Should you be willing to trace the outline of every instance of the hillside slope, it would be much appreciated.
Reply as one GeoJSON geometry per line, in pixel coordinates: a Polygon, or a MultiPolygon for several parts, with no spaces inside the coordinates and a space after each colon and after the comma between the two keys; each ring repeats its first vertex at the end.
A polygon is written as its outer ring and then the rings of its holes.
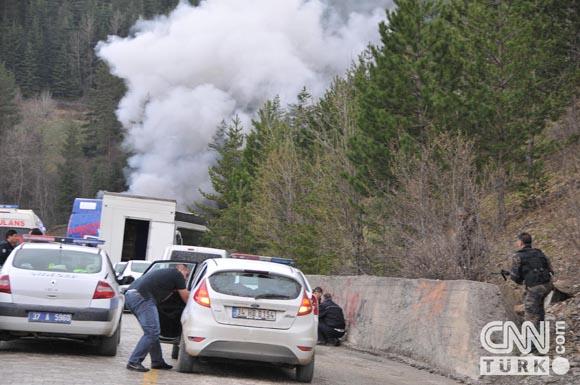
{"type": "MultiPolygon", "coordinates": [[[[490,271],[508,268],[511,263],[515,237],[519,232],[526,231],[534,236],[534,246],[543,250],[551,259],[555,271],[554,284],[558,290],[547,307],[546,319],[553,321],[565,321],[567,328],[565,357],[571,360],[575,371],[580,371],[580,182],[580,134],[577,111],[579,106],[577,102],[559,123],[551,128],[548,137],[559,143],[560,148],[551,155],[545,165],[547,177],[544,193],[537,201],[535,207],[524,209],[515,195],[511,196],[512,206],[506,230],[493,242],[492,259],[490,271]]],[[[500,285],[505,296],[515,305],[521,304],[523,289],[512,282],[504,282],[499,275],[490,276],[489,281],[500,285]]]]}

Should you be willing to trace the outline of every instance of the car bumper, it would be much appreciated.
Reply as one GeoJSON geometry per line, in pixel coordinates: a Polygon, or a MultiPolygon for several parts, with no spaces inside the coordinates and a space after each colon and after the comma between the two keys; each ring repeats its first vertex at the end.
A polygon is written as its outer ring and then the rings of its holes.
{"type": "Polygon", "coordinates": [[[113,334],[119,321],[119,317],[114,315],[119,314],[119,309],[87,308],[80,309],[78,308],[26,305],[10,303],[0,303],[0,331],[5,332],[12,332],[11,335],[17,335],[29,333],[40,333],[59,334],[75,336],[88,336],[92,335],[109,336],[113,334]],[[70,324],[66,324],[35,322],[28,322],[28,311],[63,313],[72,314],[72,320],[70,324]]]}
{"type": "Polygon", "coordinates": [[[217,323],[212,317],[197,317],[193,316],[191,320],[187,317],[183,319],[183,334],[185,338],[185,349],[190,355],[200,357],[212,357],[295,365],[306,365],[312,361],[317,340],[317,330],[312,324],[294,325],[289,330],[258,328],[221,324],[217,323]],[[204,337],[202,341],[198,342],[192,341],[189,337],[204,337]]]}

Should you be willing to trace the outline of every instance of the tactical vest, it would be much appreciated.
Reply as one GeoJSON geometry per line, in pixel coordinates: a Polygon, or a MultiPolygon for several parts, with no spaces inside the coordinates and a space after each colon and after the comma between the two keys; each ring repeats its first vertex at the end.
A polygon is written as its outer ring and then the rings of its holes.
{"type": "Polygon", "coordinates": [[[518,251],[521,261],[521,267],[522,277],[527,287],[532,287],[538,285],[547,283],[551,281],[551,278],[547,259],[541,250],[531,248],[528,248],[518,251]]]}

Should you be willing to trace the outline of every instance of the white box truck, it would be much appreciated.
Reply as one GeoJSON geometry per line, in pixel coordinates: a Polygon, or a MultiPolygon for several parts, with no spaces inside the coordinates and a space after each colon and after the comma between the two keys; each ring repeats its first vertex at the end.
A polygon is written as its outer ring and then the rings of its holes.
{"type": "Polygon", "coordinates": [[[152,260],[159,259],[163,254],[166,247],[174,243],[175,231],[175,223],[176,201],[174,200],[152,198],[115,193],[105,192],[102,198],[102,209],[99,233],[99,238],[105,241],[103,247],[109,255],[112,263],[137,259],[142,260],[152,260]]]}
{"type": "Polygon", "coordinates": [[[136,260],[146,260],[153,261],[162,257],[166,247],[175,243],[192,242],[196,244],[200,241],[202,235],[207,229],[200,218],[188,213],[181,213],[176,211],[177,207],[175,200],[154,198],[118,193],[104,192],[101,199],[93,199],[77,198],[74,203],[67,230],[67,237],[77,238],[96,237],[106,242],[101,247],[106,250],[113,264],[123,261],[136,260]]]}

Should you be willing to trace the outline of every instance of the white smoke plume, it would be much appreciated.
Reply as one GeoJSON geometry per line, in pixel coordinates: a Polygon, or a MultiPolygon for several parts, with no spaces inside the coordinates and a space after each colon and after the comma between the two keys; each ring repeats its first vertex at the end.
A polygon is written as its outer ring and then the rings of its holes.
{"type": "Polygon", "coordinates": [[[97,45],[97,55],[110,65],[112,73],[125,81],[128,91],[119,104],[117,115],[126,132],[125,145],[133,155],[129,160],[129,193],[176,199],[182,207],[200,198],[198,190],[211,191],[207,169],[214,160],[214,154],[208,150],[208,146],[220,122],[237,114],[247,123],[263,102],[279,94],[283,104],[293,102],[304,85],[315,97],[321,95],[334,76],[342,74],[366,47],[378,40],[378,23],[385,18],[385,8],[392,7],[392,0],[359,1],[343,0],[207,0],[197,7],[182,3],[167,16],[137,23],[131,36],[124,38],[113,36],[97,45]]]}

